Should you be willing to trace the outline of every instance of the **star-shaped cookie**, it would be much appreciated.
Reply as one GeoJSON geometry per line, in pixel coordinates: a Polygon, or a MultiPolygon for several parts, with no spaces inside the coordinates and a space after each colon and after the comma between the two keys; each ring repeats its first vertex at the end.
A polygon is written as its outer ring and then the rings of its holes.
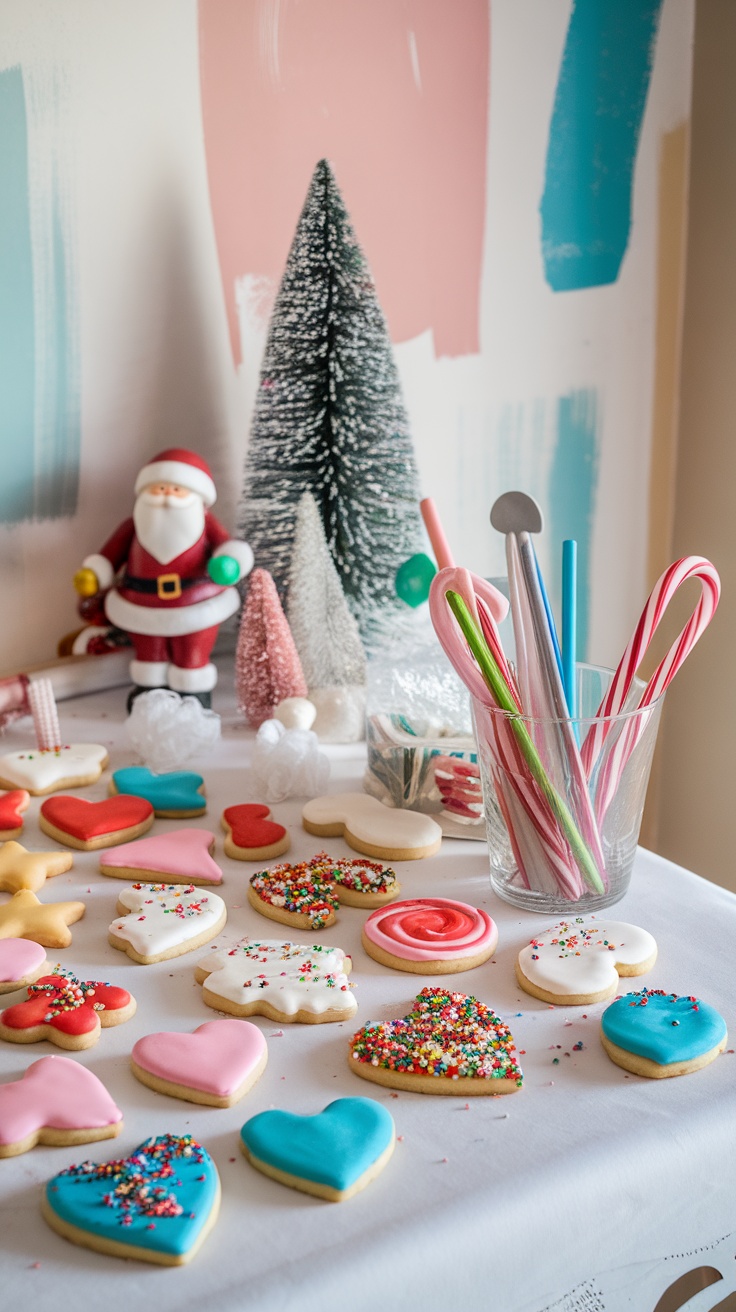
{"type": "Polygon", "coordinates": [[[68,926],[82,918],[85,912],[85,904],[81,902],[60,902],[43,905],[31,890],[21,890],[0,908],[0,939],[12,937],[30,939],[44,947],[61,948],[68,947],[72,939],[68,926]]]}
{"type": "Polygon", "coordinates": [[[0,849],[0,890],[12,893],[25,889],[35,892],[42,887],[46,879],[66,872],[71,868],[73,860],[71,853],[51,852],[30,852],[19,843],[12,840],[3,843],[0,849]]]}

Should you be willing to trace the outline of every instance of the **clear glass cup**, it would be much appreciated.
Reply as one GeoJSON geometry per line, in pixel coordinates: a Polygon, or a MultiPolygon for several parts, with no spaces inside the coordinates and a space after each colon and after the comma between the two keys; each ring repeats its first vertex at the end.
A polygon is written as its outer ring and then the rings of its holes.
{"type": "Polygon", "coordinates": [[[618,902],[628,889],[635,856],[664,694],[645,709],[636,709],[645,685],[636,678],[621,714],[598,720],[595,715],[613,676],[613,671],[581,663],[577,667],[578,718],[572,721],[542,720],[518,716],[473,701],[473,717],[480,762],[492,888],[506,903],[550,915],[590,913],[618,902]],[[590,733],[606,735],[585,786],[585,771],[570,764],[570,732],[581,747],[590,733]],[[540,760],[550,789],[539,786],[520,741],[526,729],[540,760]]]}

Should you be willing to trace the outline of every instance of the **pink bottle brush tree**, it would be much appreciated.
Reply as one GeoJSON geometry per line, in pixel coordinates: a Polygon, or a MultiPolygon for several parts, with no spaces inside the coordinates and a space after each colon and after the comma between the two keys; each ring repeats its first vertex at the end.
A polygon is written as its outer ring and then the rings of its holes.
{"type": "Polygon", "coordinates": [[[238,706],[254,729],[273,716],[275,707],[286,698],[307,696],[307,688],[299,656],[271,574],[266,569],[253,569],[241,620],[235,660],[235,687],[238,706]]]}

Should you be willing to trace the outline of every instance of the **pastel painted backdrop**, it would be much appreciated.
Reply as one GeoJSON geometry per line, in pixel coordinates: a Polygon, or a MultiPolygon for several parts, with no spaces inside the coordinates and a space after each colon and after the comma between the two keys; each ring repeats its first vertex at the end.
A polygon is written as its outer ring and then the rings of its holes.
{"type": "Polygon", "coordinates": [[[539,497],[549,526],[539,552],[554,592],[562,537],[578,537],[583,581],[582,638],[592,659],[614,661],[667,550],[671,504],[684,238],[693,0],[306,0],[105,0],[3,0],[0,59],[0,601],[7,619],[0,643],[4,669],[43,659],[76,621],[70,574],[129,509],[135,470],[158,448],[176,442],[206,454],[220,486],[220,515],[233,522],[268,313],[314,164],[323,155],[331,161],[377,284],[402,374],[424,491],[436,498],[458,558],[483,574],[503,572],[503,549],[487,520],[497,493],[516,485],[539,497]]]}

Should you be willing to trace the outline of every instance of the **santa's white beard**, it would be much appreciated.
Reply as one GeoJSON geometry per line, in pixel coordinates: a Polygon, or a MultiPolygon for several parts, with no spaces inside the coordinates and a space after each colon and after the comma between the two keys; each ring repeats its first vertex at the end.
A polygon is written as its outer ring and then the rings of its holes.
{"type": "Polygon", "coordinates": [[[133,517],[137,537],[143,548],[161,564],[167,564],[196,543],[203,534],[205,523],[204,501],[193,491],[187,498],[155,496],[143,491],[136,499],[133,517]]]}

